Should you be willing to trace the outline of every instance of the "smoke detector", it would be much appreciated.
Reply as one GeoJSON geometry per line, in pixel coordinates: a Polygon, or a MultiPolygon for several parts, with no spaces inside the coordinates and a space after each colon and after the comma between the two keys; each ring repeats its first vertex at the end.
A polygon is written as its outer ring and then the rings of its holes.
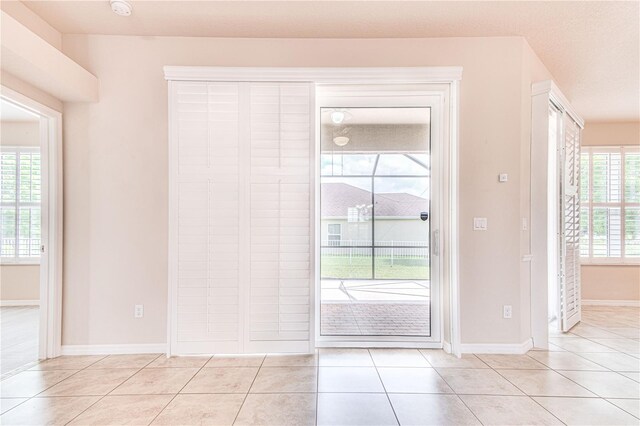
{"type": "Polygon", "coordinates": [[[124,0],[110,0],[111,10],[116,14],[120,16],[130,16],[132,12],[132,6],[128,1],[124,0]]]}

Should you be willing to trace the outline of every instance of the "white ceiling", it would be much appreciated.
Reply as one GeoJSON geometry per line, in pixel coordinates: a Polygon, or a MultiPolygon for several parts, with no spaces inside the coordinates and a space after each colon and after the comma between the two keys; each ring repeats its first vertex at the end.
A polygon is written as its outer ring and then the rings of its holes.
{"type": "Polygon", "coordinates": [[[0,100],[0,121],[23,122],[36,122],[39,120],[38,116],[28,111],[4,100],[0,100]]]}
{"type": "Polygon", "coordinates": [[[640,116],[640,4],[638,0],[616,2],[514,1],[378,1],[374,2],[352,1],[151,1],[133,0],[133,15],[127,18],[117,16],[111,12],[108,0],[96,1],[26,1],[27,6],[63,33],[175,36],[330,38],[524,36],[551,72],[576,109],[588,120],[638,120],[640,116]]]}

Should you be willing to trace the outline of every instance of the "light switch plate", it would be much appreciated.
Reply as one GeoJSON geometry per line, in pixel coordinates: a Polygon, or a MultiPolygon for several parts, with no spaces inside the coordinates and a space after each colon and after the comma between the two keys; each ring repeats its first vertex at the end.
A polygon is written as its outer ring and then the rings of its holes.
{"type": "Polygon", "coordinates": [[[507,182],[508,180],[508,174],[504,173],[500,174],[499,175],[499,182],[507,182]]]}
{"type": "Polygon", "coordinates": [[[503,308],[503,318],[506,319],[511,319],[512,317],[512,306],[510,305],[504,305],[503,308]]]}
{"type": "Polygon", "coordinates": [[[473,230],[476,231],[486,231],[487,229],[487,218],[478,217],[474,217],[473,222],[473,230]]]}
{"type": "Polygon", "coordinates": [[[135,305],[134,308],[134,318],[142,318],[144,314],[144,306],[142,305],[135,305]]]}

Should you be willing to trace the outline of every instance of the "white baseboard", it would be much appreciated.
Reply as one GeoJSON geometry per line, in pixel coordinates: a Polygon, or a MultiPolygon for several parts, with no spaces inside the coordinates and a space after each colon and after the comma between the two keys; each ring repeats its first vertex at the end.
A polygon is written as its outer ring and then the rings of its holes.
{"type": "Polygon", "coordinates": [[[527,340],[519,344],[461,344],[461,353],[491,354],[523,354],[533,348],[533,343],[532,339],[527,339],[527,340]]]}
{"type": "Polygon", "coordinates": [[[443,341],[443,350],[447,353],[451,353],[452,351],[451,344],[449,342],[445,341],[443,341]]]}
{"type": "Polygon", "coordinates": [[[0,307],[5,307],[26,306],[40,306],[40,302],[39,298],[34,300],[0,300],[0,307]]]}
{"type": "Polygon", "coordinates": [[[161,344],[125,344],[103,345],[62,345],[62,355],[99,355],[122,354],[138,354],[161,353],[166,353],[167,345],[163,343],[161,344]]]}
{"type": "Polygon", "coordinates": [[[609,300],[587,299],[582,299],[582,306],[615,306],[636,307],[640,307],[640,300],[609,300]]]}

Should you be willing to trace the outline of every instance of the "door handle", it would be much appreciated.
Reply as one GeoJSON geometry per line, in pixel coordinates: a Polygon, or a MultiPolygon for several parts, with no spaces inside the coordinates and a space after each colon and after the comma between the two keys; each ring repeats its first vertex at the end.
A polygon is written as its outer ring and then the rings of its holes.
{"type": "Polygon", "coordinates": [[[433,233],[433,255],[438,256],[439,256],[440,248],[439,234],[439,230],[435,230],[433,233]]]}

